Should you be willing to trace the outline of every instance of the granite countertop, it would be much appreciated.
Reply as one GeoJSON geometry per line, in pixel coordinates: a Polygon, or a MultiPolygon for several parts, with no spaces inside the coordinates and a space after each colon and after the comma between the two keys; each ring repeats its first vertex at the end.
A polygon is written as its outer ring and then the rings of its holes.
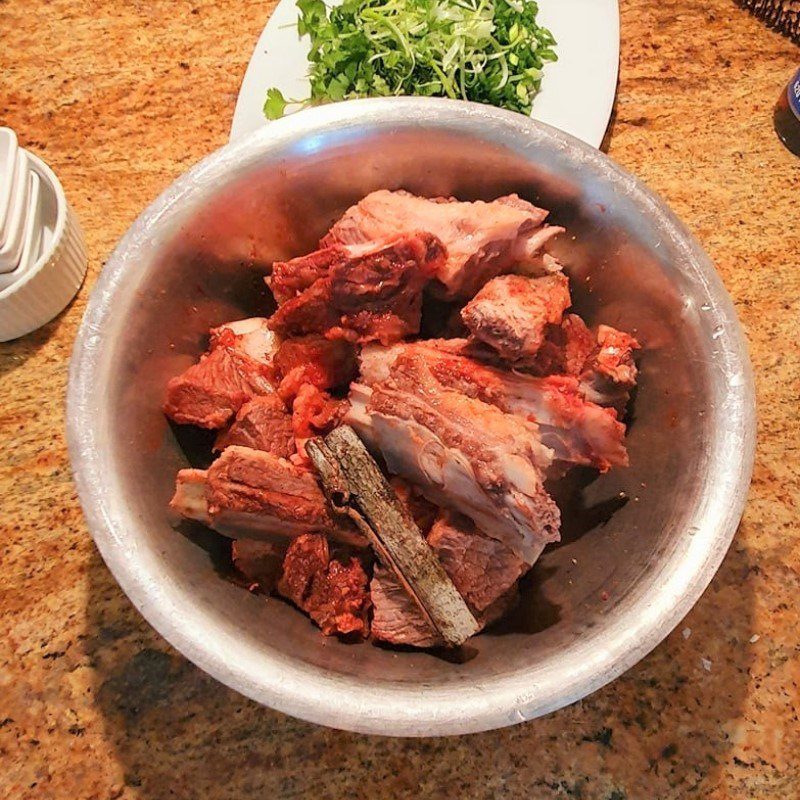
{"type": "Polygon", "coordinates": [[[84,226],[90,257],[87,281],[72,306],[42,330],[0,348],[0,796],[12,798],[146,798],[341,797],[564,798],[794,798],[800,796],[800,527],[798,523],[800,347],[800,162],[781,146],[771,127],[771,107],[800,57],[800,50],[749,17],[730,0],[622,0],[621,76],[616,107],[606,144],[609,154],[663,195],[707,248],[731,294],[750,341],[759,401],[759,446],[749,503],[733,546],[709,589],[678,629],[634,669],[580,703],[525,725],[476,736],[411,741],[361,736],[319,728],[262,708],[209,679],[169,647],[134,610],[102,563],[86,530],[68,465],[64,433],[64,396],[70,350],[91,288],[111,248],[144,206],[186,168],[226,141],[239,83],[259,32],[274,3],[258,0],[154,0],[127,4],[103,0],[6,0],[0,4],[1,123],[17,129],[21,143],[53,165],[84,226]]]}

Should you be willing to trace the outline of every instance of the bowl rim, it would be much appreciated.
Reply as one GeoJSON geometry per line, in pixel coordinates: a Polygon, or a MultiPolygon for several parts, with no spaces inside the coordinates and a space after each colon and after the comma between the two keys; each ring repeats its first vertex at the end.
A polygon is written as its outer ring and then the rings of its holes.
{"type": "Polygon", "coordinates": [[[526,721],[576,701],[618,677],[652,650],[678,625],[710,583],[729,547],[743,512],[754,461],[756,420],[754,383],[744,335],[731,300],[714,268],[697,241],[664,202],[600,151],[562,132],[524,116],[473,103],[429,98],[383,98],[351,101],[304,110],[273,123],[239,141],[223,146],[181,176],[145,209],[120,240],[95,284],[74,346],[70,365],[67,398],[67,436],[74,477],[89,530],[104,560],[125,593],[149,623],[184,656],[225,685],[258,702],[307,721],[361,733],[408,736],[450,735],[482,731],[526,721]],[[546,685],[530,684],[519,672],[479,684],[445,687],[416,684],[383,687],[332,674],[321,676],[286,658],[261,656],[257,670],[250,667],[246,642],[231,636],[211,643],[201,614],[186,603],[188,594],[160,579],[158,559],[126,540],[125,516],[113,504],[103,461],[102,438],[92,429],[101,333],[116,292],[140,249],[151,241],[156,227],[200,183],[205,184],[249,159],[302,135],[350,126],[408,124],[410,120],[433,127],[521,135],[547,142],[580,165],[586,165],[625,185],[625,190],[678,242],[715,301],[707,318],[723,327],[716,344],[728,381],[725,412],[729,424],[720,431],[730,472],[716,490],[714,501],[704,512],[702,529],[689,545],[690,569],[673,570],[655,597],[637,599],[635,621],[567,674],[562,670],[546,685]],[[422,692],[428,702],[418,703],[422,692]]]}

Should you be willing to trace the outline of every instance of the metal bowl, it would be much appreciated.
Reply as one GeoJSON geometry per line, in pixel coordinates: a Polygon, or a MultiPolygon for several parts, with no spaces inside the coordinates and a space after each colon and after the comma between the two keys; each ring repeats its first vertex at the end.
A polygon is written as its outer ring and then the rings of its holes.
{"type": "Polygon", "coordinates": [[[661,200],[595,149],[526,117],[466,103],[406,98],[349,102],[301,112],[218,151],[179,179],[139,217],[113,253],[94,290],[75,348],[70,373],[68,417],[70,453],[87,522],[107,565],[144,617],[189,659],[225,684],[263,704],[317,723],[355,731],[397,735],[441,735],[479,731],[524,721],[571,703],[615,678],[656,646],[690,609],[711,579],[729,546],[745,502],[754,449],[754,393],[746,346],[731,301],[703,250],[661,200]],[[552,219],[568,227],[559,255],[571,274],[577,308],[589,318],[634,331],[643,343],[641,374],[629,437],[631,467],[601,476],[586,471],[571,475],[557,489],[564,516],[563,543],[545,552],[525,584],[520,610],[504,624],[475,638],[465,663],[453,663],[425,652],[398,652],[369,644],[351,645],[323,636],[303,615],[284,603],[253,596],[221,577],[213,557],[213,536],[172,528],[166,511],[175,473],[188,459],[160,410],[165,383],[203,351],[208,327],[265,309],[266,297],[260,278],[273,260],[305,252],[347,206],[373,189],[401,187],[423,194],[489,199],[513,191],[552,210],[552,219]]]}

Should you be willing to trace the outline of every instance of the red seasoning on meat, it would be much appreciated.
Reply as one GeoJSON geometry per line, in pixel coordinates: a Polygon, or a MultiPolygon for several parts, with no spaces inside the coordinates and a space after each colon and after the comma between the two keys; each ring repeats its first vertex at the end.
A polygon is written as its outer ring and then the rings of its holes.
{"type": "Polygon", "coordinates": [[[368,578],[359,561],[352,557],[347,565],[330,558],[326,537],[316,534],[306,534],[298,537],[290,544],[284,560],[282,574],[277,586],[277,591],[307,613],[326,635],[354,635],[364,639],[369,633],[368,613],[371,605],[368,588],[368,578]]]}
{"type": "Polygon", "coordinates": [[[551,375],[560,374],[578,376],[582,372],[585,362],[596,346],[595,337],[580,317],[574,314],[566,314],[559,325],[548,326],[545,339],[532,364],[525,365],[527,369],[537,375],[551,375]]]}
{"type": "Polygon", "coordinates": [[[328,393],[320,390],[311,384],[303,384],[299,389],[293,403],[292,424],[297,452],[292,460],[306,468],[311,466],[305,450],[305,443],[310,438],[328,433],[340,424],[349,409],[349,402],[331,397],[328,393]]]}
{"type": "Polygon", "coordinates": [[[621,415],[624,411],[630,398],[630,392],[636,383],[638,372],[632,353],[641,346],[633,336],[609,326],[599,325],[596,334],[596,346],[587,360],[580,375],[581,386],[586,398],[598,404],[612,408],[621,415]]]}
{"type": "Polygon", "coordinates": [[[313,474],[265,452],[234,446],[226,449],[208,470],[208,510],[212,519],[220,515],[242,515],[247,514],[264,517],[265,531],[291,535],[303,530],[331,531],[336,527],[320,489],[313,474]]]}
{"type": "Polygon", "coordinates": [[[490,346],[505,360],[511,363],[532,361],[543,344],[548,326],[561,323],[563,313],[571,304],[567,277],[561,273],[538,278],[530,278],[518,275],[504,275],[489,281],[464,308],[461,313],[462,320],[475,338],[490,346]]]}
{"type": "Polygon", "coordinates": [[[311,384],[304,384],[300,388],[294,401],[292,415],[292,424],[295,436],[298,441],[303,441],[314,436],[326,434],[339,424],[349,409],[349,403],[345,400],[339,400],[320,390],[311,384]]]}
{"type": "Polygon", "coordinates": [[[357,374],[357,362],[354,344],[342,339],[328,339],[320,335],[311,335],[303,337],[288,339],[282,342],[274,356],[274,365],[280,379],[278,393],[285,402],[291,402],[303,384],[310,384],[321,390],[328,390],[338,387],[347,387],[357,374]]]}
{"type": "Polygon", "coordinates": [[[321,249],[285,262],[274,262],[270,276],[265,279],[277,304],[281,305],[296,297],[309,288],[318,280],[327,278],[330,271],[336,267],[345,268],[368,249],[363,247],[332,247],[321,249]]]}
{"type": "MultiPolygon", "coordinates": [[[[269,322],[271,329],[283,336],[300,336],[319,332],[329,338],[341,338],[360,343],[377,340],[387,344],[417,333],[420,325],[422,292],[444,259],[444,248],[436,237],[426,233],[410,233],[397,237],[391,242],[353,248],[332,263],[325,274],[281,304],[269,322]]],[[[279,283],[279,277],[297,268],[303,273],[307,267],[302,263],[308,256],[285,264],[271,279],[271,286],[275,286],[276,298],[289,296],[290,290],[279,283]]]]}
{"type": "Polygon", "coordinates": [[[606,325],[599,325],[597,332],[597,349],[587,366],[614,384],[630,389],[635,385],[637,376],[637,369],[633,359],[633,351],[640,347],[638,341],[631,335],[606,325]]]}
{"type": "Polygon", "coordinates": [[[475,351],[465,341],[460,349],[455,340],[398,344],[388,348],[372,345],[364,348],[361,358],[362,381],[369,386],[390,376],[393,363],[400,353],[416,353],[424,360],[435,378],[444,386],[536,423],[542,443],[553,450],[555,459],[566,463],[592,466],[604,471],[613,466],[627,466],[628,458],[624,442],[625,426],[618,419],[615,411],[587,400],[580,380],[568,375],[553,375],[538,377],[491,366],[461,354],[475,351]]]}
{"type": "Polygon", "coordinates": [[[324,536],[309,534],[302,534],[293,540],[285,555],[280,579],[277,586],[278,592],[299,607],[302,607],[311,590],[312,583],[316,575],[325,572],[329,563],[329,550],[327,541],[324,536]]]}
{"type": "Polygon", "coordinates": [[[313,472],[266,452],[238,446],[229,446],[208,470],[187,469],[179,471],[176,480],[176,490],[169,507],[185,518],[200,521],[222,534],[236,539],[243,538],[273,541],[276,535],[291,537],[311,531],[324,533],[337,541],[363,547],[364,539],[346,520],[334,519],[313,472]]]}
{"type": "Polygon", "coordinates": [[[542,444],[536,424],[443,385],[436,378],[422,353],[401,353],[391,365],[388,378],[368,388],[354,383],[351,393],[351,410],[346,419],[366,442],[383,455],[389,470],[416,484],[430,501],[445,507],[456,507],[475,521],[483,531],[503,542],[528,564],[533,564],[548,543],[559,539],[560,510],[544,488],[544,473],[552,462],[554,452],[542,444]]]}
{"type": "Polygon", "coordinates": [[[279,338],[268,328],[268,319],[261,317],[256,317],[233,321],[212,329],[210,333],[210,348],[212,349],[222,345],[232,347],[264,365],[269,366],[279,343],[279,338]]]}

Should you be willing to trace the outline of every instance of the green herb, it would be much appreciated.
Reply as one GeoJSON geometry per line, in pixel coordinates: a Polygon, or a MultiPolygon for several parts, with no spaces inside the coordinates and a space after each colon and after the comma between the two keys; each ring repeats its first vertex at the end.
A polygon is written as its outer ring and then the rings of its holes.
{"type": "MultiPolygon", "coordinates": [[[[556,60],[552,33],[536,24],[537,4],[531,0],[349,0],[329,9],[322,0],[297,0],[299,34],[310,36],[310,97],[301,105],[367,96],[415,95],[438,96],[482,102],[529,114],[539,86],[545,62],[556,60]]],[[[263,111],[271,120],[282,115],[287,102],[277,89],[270,89],[263,111]]]]}
{"type": "Polygon", "coordinates": [[[273,120],[283,116],[287,102],[280,91],[274,87],[268,90],[266,101],[263,108],[263,112],[267,119],[273,120]]]}

